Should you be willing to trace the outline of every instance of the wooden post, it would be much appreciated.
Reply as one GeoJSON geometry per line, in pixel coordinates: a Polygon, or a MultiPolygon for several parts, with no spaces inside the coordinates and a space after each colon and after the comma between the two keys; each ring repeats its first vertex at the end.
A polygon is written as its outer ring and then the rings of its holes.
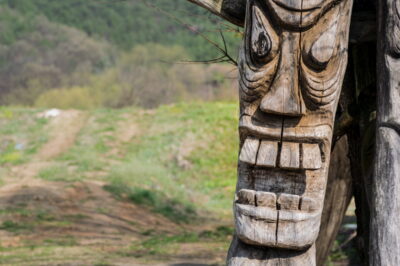
{"type": "Polygon", "coordinates": [[[348,152],[347,136],[344,136],[336,143],[331,155],[330,166],[326,193],[325,197],[320,230],[316,243],[317,265],[324,265],[334,243],[352,196],[352,180],[349,157],[347,156],[348,152]]]}
{"type": "Polygon", "coordinates": [[[239,122],[240,150],[236,196],[234,207],[236,234],[230,248],[227,261],[227,265],[316,265],[315,244],[319,231],[329,167],[334,120],[347,63],[347,53],[352,0],[304,0],[300,1],[284,0],[188,0],[204,7],[238,25],[246,25],[243,43],[238,59],[240,94],[240,117],[239,122]]]}
{"type": "Polygon", "coordinates": [[[385,266],[391,266],[400,265],[400,0],[380,0],[378,3],[378,32],[377,65],[378,93],[376,145],[375,170],[372,188],[371,206],[370,255],[370,265],[385,266]]]}

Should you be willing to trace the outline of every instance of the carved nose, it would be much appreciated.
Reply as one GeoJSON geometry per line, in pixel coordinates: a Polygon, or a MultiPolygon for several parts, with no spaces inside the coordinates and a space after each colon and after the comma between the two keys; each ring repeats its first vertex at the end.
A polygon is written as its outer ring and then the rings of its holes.
{"type": "Polygon", "coordinates": [[[261,111],[268,113],[289,116],[301,116],[305,114],[305,107],[299,86],[298,60],[296,50],[292,45],[294,42],[284,41],[282,45],[281,59],[274,79],[269,90],[262,99],[260,106],[261,111]]]}
{"type": "Polygon", "coordinates": [[[278,74],[270,89],[262,99],[260,107],[261,110],[266,113],[276,114],[288,116],[300,116],[304,115],[304,109],[303,104],[299,90],[297,77],[287,72],[278,73],[278,74]]]}

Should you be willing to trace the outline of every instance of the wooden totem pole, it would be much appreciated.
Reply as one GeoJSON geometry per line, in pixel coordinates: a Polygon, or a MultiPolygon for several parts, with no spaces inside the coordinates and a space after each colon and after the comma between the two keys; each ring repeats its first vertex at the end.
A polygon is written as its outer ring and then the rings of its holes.
{"type": "MultiPolygon", "coordinates": [[[[331,147],[336,111],[346,71],[348,56],[349,33],[353,0],[188,0],[209,10],[234,24],[245,28],[243,41],[239,54],[240,115],[239,120],[240,146],[237,189],[233,206],[236,232],[228,254],[227,265],[316,265],[315,244],[319,232],[330,161],[331,147]]],[[[371,212],[370,240],[371,245],[370,260],[371,265],[400,266],[400,169],[400,100],[400,0],[380,0],[378,16],[378,49],[377,55],[378,101],[375,173],[368,194],[368,208],[371,212]]],[[[366,31],[368,25],[361,24],[361,32],[366,31]]]]}
{"type": "Polygon", "coordinates": [[[245,34],[239,56],[240,112],[240,151],[236,197],[234,207],[236,234],[230,248],[227,261],[228,265],[316,265],[314,244],[318,236],[329,167],[332,135],[335,115],[347,63],[347,50],[352,0],[310,0],[295,1],[290,0],[211,0],[207,1],[193,1],[239,25],[244,24],[245,34]]]}

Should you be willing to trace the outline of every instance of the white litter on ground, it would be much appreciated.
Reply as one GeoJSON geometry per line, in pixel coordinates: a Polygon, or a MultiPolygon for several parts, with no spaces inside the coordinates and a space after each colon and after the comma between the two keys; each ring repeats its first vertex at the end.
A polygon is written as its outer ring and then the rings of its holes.
{"type": "Polygon", "coordinates": [[[44,111],[45,112],[39,114],[38,116],[41,118],[53,118],[59,116],[61,114],[61,110],[57,109],[51,109],[44,111]]]}

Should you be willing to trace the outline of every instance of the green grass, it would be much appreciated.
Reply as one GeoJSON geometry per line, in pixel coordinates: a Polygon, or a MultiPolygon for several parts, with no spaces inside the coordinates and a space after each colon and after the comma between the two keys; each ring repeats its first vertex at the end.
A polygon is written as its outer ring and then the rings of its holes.
{"type": "Polygon", "coordinates": [[[167,198],[188,202],[203,210],[210,211],[216,211],[230,216],[230,206],[235,185],[238,138],[236,130],[237,126],[237,108],[235,103],[191,103],[189,104],[179,104],[159,107],[154,113],[145,114],[136,120],[143,132],[128,145],[123,161],[110,169],[108,179],[131,188],[138,188],[154,191],[163,191],[167,198]],[[191,167],[187,169],[180,167],[177,158],[182,147],[186,149],[194,148],[185,156],[191,167]]]}
{"type": "Polygon", "coordinates": [[[32,212],[33,211],[23,208],[12,208],[8,207],[10,208],[0,209],[0,216],[4,215],[13,214],[17,214],[23,216],[27,216],[31,214],[32,212]]]}
{"type": "Polygon", "coordinates": [[[35,154],[42,145],[48,141],[48,134],[44,127],[49,123],[47,119],[37,117],[41,110],[38,110],[15,108],[0,107],[0,166],[21,164],[30,160],[33,154],[35,154]]]}
{"type": "Polygon", "coordinates": [[[361,265],[360,258],[357,250],[356,247],[355,239],[354,239],[341,248],[341,246],[347,239],[349,236],[349,232],[342,232],[340,233],[339,233],[335,241],[331,252],[327,260],[326,265],[328,266],[335,265],[335,262],[345,261],[349,262],[349,265],[361,265]]]}
{"type": "Polygon", "coordinates": [[[55,164],[40,170],[38,176],[41,178],[45,180],[54,181],[65,181],[69,182],[81,180],[81,177],[75,173],[72,172],[66,165],[56,164],[55,164]]]}
{"type": "Polygon", "coordinates": [[[11,221],[12,220],[7,220],[3,222],[2,223],[0,226],[0,230],[3,230],[11,232],[16,232],[23,231],[32,230],[32,225],[28,223],[11,221]]]}
{"type": "MultiPolygon", "coordinates": [[[[117,199],[131,202],[163,216],[178,224],[180,228],[206,223],[211,220],[223,223],[231,219],[231,202],[235,185],[238,136],[237,135],[237,103],[208,103],[196,102],[164,106],[155,110],[147,111],[130,108],[117,110],[101,109],[85,111],[88,118],[73,144],[66,152],[49,161],[47,167],[40,169],[37,177],[51,182],[63,182],[66,187],[73,186],[75,182],[91,179],[106,182],[104,189],[111,193],[117,199]],[[128,125],[136,125],[137,131],[129,141],[122,141],[120,134],[128,125]],[[187,166],[182,166],[181,160],[186,162],[187,166]]],[[[29,162],[51,135],[48,125],[49,121],[36,118],[40,110],[9,108],[0,120],[0,136],[4,139],[12,135],[12,148],[23,139],[26,149],[20,150],[21,158],[17,163],[29,162]]],[[[199,241],[220,243],[224,248],[228,245],[232,229],[223,227],[211,231],[193,232],[189,231],[182,233],[182,229],[174,235],[160,234],[153,229],[143,231],[143,240],[133,243],[131,247],[116,252],[106,253],[110,256],[145,256],[153,254],[172,254],[181,244],[199,241]],[[150,246],[155,246],[148,251],[144,249],[150,246]]],[[[38,229],[56,230],[69,227],[87,217],[78,214],[74,216],[62,215],[21,205],[11,209],[0,210],[0,229],[16,234],[31,233],[38,229]]],[[[0,256],[0,262],[14,263],[30,260],[29,247],[33,250],[31,254],[38,254],[38,261],[45,261],[52,258],[50,250],[75,247],[77,239],[63,239],[48,238],[41,242],[24,243],[22,248],[6,249],[7,252],[0,256]]],[[[106,264],[110,258],[100,256],[96,258],[96,262],[106,264]]],[[[96,212],[107,213],[107,206],[99,206],[96,212]]],[[[4,176],[0,173],[0,179],[4,176]]]]}
{"type": "MultiPolygon", "coordinates": [[[[49,162],[49,166],[40,170],[37,177],[50,181],[58,181],[67,187],[75,186],[75,182],[91,179],[102,181],[106,184],[103,188],[117,199],[134,203],[153,212],[164,216],[179,225],[180,231],[175,234],[161,233],[154,228],[143,228],[139,241],[133,242],[131,246],[107,253],[96,251],[79,245],[78,240],[72,237],[58,238],[50,238],[30,243],[24,243],[22,247],[11,248],[3,247],[0,239],[0,263],[16,264],[34,259],[43,263],[55,260],[52,254],[56,251],[60,252],[56,258],[62,262],[75,259],[73,247],[79,247],[79,255],[91,254],[98,265],[107,265],[108,261],[125,256],[144,259],[174,255],[183,244],[198,243],[218,244],[220,248],[227,249],[234,228],[222,226],[210,231],[191,231],[182,228],[193,228],[211,221],[226,224],[232,220],[231,206],[234,193],[236,178],[238,139],[237,128],[238,104],[221,102],[213,103],[195,102],[162,106],[157,109],[148,111],[131,108],[117,110],[103,109],[85,111],[88,117],[87,122],[80,131],[74,144],[64,153],[49,162]],[[120,134],[123,129],[132,124],[136,125],[137,131],[129,141],[121,141],[120,134]],[[64,250],[72,252],[65,255],[64,250]]],[[[48,120],[38,118],[39,109],[0,108],[0,185],[7,176],[12,165],[28,162],[48,139],[48,120]],[[22,150],[17,144],[23,143],[22,150]]],[[[16,235],[32,234],[37,229],[57,230],[70,227],[81,220],[90,218],[83,214],[65,215],[57,214],[45,209],[32,209],[31,205],[27,203],[8,208],[0,209],[0,229],[16,235]]],[[[342,249],[338,248],[347,236],[342,234],[338,238],[327,265],[334,265],[338,262],[351,260],[357,262],[356,250],[352,247],[351,243],[342,249]]],[[[110,212],[107,206],[100,206],[94,211],[104,215],[110,212]]]]}
{"type": "Polygon", "coordinates": [[[60,156],[59,160],[65,162],[69,165],[75,167],[77,172],[83,173],[93,171],[108,171],[109,161],[112,156],[106,156],[107,152],[110,150],[112,142],[109,135],[114,133],[117,123],[121,120],[121,116],[126,110],[99,109],[97,110],[89,111],[89,119],[85,126],[81,131],[76,141],[74,146],[70,148],[67,152],[60,156]]]}
{"type": "Polygon", "coordinates": [[[63,237],[55,239],[47,239],[43,240],[43,242],[45,245],[54,246],[75,246],[78,244],[75,238],[70,236],[67,236],[63,237]]]}
{"type": "Polygon", "coordinates": [[[148,206],[153,212],[158,213],[164,216],[177,223],[189,223],[192,219],[196,218],[195,207],[191,204],[174,199],[170,199],[165,196],[162,192],[154,191],[149,190],[140,188],[131,188],[127,187],[122,184],[111,184],[104,187],[105,189],[115,195],[119,198],[126,198],[136,204],[148,206]]]}
{"type": "Polygon", "coordinates": [[[238,141],[237,130],[237,103],[214,103],[194,102],[163,106],[151,112],[145,112],[132,108],[118,110],[102,109],[90,111],[88,122],[80,132],[74,146],[57,159],[60,164],[43,169],[39,176],[44,179],[55,181],[71,181],[82,180],[91,173],[104,173],[97,178],[108,182],[106,189],[119,198],[124,197],[138,204],[146,205],[156,213],[160,213],[174,221],[189,222],[202,215],[207,217],[210,212],[230,218],[230,207],[235,185],[238,141]],[[122,143],[118,138],[121,129],[133,123],[137,125],[138,133],[127,143],[122,143]],[[180,166],[178,158],[183,150],[190,150],[181,156],[190,165],[187,169],[180,166]]]}
{"type": "Polygon", "coordinates": [[[18,233],[30,232],[29,233],[35,232],[36,229],[40,227],[53,228],[60,228],[69,226],[75,221],[84,218],[84,215],[68,215],[60,216],[54,215],[50,210],[37,209],[15,208],[10,207],[0,210],[0,217],[2,221],[0,224],[0,230],[4,230],[9,232],[18,233]]]}
{"type": "MultiPolygon", "coordinates": [[[[136,108],[117,109],[98,109],[87,111],[88,120],[79,133],[73,146],[52,161],[50,165],[39,170],[38,177],[50,181],[75,182],[89,178],[102,180],[108,183],[107,189],[118,197],[123,197],[137,204],[145,205],[155,212],[163,215],[174,221],[188,222],[214,214],[219,217],[230,217],[230,207],[235,185],[238,138],[237,133],[237,104],[221,102],[212,103],[192,102],[163,106],[151,111],[143,111],[136,108]],[[132,124],[136,124],[138,133],[128,142],[121,141],[119,135],[123,129],[132,124]],[[182,167],[182,159],[188,167],[182,167]],[[127,190],[121,192],[121,188],[127,190]]],[[[48,139],[50,134],[48,124],[50,120],[37,117],[42,110],[13,108],[0,108],[0,165],[9,165],[27,163],[48,139]]],[[[1,171],[0,180],[8,173],[1,171]]]]}
{"type": "Polygon", "coordinates": [[[13,247],[7,248],[0,248],[0,265],[36,265],[63,264],[69,264],[68,261],[76,261],[77,258],[83,258],[91,256],[95,259],[101,255],[93,253],[95,252],[87,247],[79,247],[79,250],[68,240],[65,242],[60,241],[58,242],[50,240],[50,242],[40,244],[32,243],[26,243],[26,246],[17,248],[13,247]]]}
{"type": "Polygon", "coordinates": [[[187,243],[209,242],[211,243],[224,242],[228,243],[233,233],[233,228],[221,226],[212,231],[192,232],[185,232],[180,234],[172,235],[154,235],[143,241],[137,241],[133,242],[130,248],[124,254],[128,256],[140,257],[147,256],[162,255],[173,254],[176,250],[178,244],[187,243]]]}

